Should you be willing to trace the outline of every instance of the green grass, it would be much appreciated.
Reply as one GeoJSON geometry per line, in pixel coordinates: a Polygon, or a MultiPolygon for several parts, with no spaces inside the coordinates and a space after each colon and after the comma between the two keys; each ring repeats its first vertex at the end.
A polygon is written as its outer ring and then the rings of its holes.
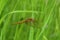
{"type": "Polygon", "coordinates": [[[0,40],[60,40],[60,1],[58,0],[0,0],[0,40]],[[24,20],[29,18],[33,18],[35,21],[33,24],[29,22],[28,23],[24,23],[20,24],[12,25],[13,23],[21,21],[22,17],[23,19],[24,20]]]}

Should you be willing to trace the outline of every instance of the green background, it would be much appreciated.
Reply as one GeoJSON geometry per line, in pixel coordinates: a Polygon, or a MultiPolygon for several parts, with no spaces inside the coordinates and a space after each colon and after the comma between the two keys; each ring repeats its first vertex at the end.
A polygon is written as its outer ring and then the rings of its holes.
{"type": "Polygon", "coordinates": [[[60,40],[60,0],[0,0],[0,40],[60,40]],[[35,20],[35,22],[33,23],[30,22],[26,23],[12,25],[12,24],[23,20],[20,19],[26,20],[24,19],[28,19],[31,18],[35,20]]]}

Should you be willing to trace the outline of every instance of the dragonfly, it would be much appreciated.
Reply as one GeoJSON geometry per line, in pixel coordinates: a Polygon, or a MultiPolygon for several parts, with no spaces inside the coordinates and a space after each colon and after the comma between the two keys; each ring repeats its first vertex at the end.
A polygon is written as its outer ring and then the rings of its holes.
{"type": "Polygon", "coordinates": [[[33,18],[29,18],[24,20],[14,23],[13,22],[14,26],[16,24],[28,23],[33,23],[35,20],[33,18]]]}

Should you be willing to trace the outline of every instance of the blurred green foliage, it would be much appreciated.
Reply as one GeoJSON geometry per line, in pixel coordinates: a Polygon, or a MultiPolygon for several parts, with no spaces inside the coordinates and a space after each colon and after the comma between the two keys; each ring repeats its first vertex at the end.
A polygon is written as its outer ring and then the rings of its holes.
{"type": "Polygon", "coordinates": [[[60,0],[0,0],[0,40],[60,40],[60,0]],[[29,21],[27,25],[26,23],[20,24],[12,25],[12,23],[18,22],[22,20],[29,19],[27,18],[31,18],[35,20],[35,23],[32,24],[34,25],[30,24],[30,23],[29,21]]]}

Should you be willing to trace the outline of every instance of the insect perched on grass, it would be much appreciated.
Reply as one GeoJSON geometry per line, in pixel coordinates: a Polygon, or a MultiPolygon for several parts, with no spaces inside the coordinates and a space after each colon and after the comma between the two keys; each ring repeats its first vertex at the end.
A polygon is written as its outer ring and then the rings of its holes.
{"type": "Polygon", "coordinates": [[[33,24],[34,20],[35,19],[29,18],[15,23],[12,24],[17,24],[28,23],[32,22],[33,24]]]}

